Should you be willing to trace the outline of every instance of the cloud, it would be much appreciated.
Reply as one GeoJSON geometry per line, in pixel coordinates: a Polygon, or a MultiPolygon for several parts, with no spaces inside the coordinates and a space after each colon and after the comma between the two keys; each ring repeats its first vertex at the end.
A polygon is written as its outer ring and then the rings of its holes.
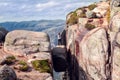
{"type": "Polygon", "coordinates": [[[6,21],[10,21],[12,20],[16,21],[33,20],[48,19],[65,19],[66,15],[70,12],[80,7],[88,5],[93,2],[98,1],[100,0],[0,0],[0,22],[6,21]]]}
{"type": "Polygon", "coordinates": [[[48,8],[59,5],[59,3],[52,1],[46,3],[42,3],[36,4],[36,7],[39,12],[40,11],[44,9],[48,8]]]}
{"type": "Polygon", "coordinates": [[[8,6],[10,3],[5,2],[1,2],[0,4],[1,8],[3,6],[8,6]]]}
{"type": "Polygon", "coordinates": [[[22,9],[26,9],[27,5],[23,5],[19,8],[22,9]]]}
{"type": "Polygon", "coordinates": [[[78,3],[70,3],[65,5],[65,9],[76,7],[79,7],[86,6],[92,3],[90,2],[82,2],[78,3]]]}
{"type": "Polygon", "coordinates": [[[3,19],[4,17],[5,16],[0,16],[0,19],[3,19]]]}

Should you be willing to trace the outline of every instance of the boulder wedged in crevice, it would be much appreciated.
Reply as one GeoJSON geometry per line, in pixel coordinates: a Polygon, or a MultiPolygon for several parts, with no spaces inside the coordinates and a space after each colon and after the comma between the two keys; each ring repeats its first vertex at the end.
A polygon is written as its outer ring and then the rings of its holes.
{"type": "Polygon", "coordinates": [[[56,72],[61,72],[66,71],[67,67],[67,52],[65,47],[58,46],[52,49],[52,54],[53,66],[56,72]]]}

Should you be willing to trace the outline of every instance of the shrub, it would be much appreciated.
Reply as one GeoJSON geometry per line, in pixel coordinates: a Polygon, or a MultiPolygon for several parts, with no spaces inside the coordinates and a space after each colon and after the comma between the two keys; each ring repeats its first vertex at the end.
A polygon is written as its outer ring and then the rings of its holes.
{"type": "Polygon", "coordinates": [[[5,58],[0,61],[1,66],[2,65],[6,64],[9,65],[15,62],[16,60],[16,58],[12,55],[8,55],[10,56],[6,56],[5,58]]]}
{"type": "Polygon", "coordinates": [[[67,14],[67,16],[72,14],[74,12],[71,12],[67,14]]]}
{"type": "Polygon", "coordinates": [[[7,56],[5,62],[7,63],[5,64],[10,64],[14,63],[16,59],[15,56],[7,56]]]}
{"type": "Polygon", "coordinates": [[[6,59],[12,60],[16,60],[15,56],[7,56],[6,59]]]}
{"type": "Polygon", "coordinates": [[[50,73],[51,71],[48,61],[49,60],[34,60],[36,61],[32,61],[32,65],[35,70],[37,70],[42,73],[45,72],[50,73]]]}
{"type": "Polygon", "coordinates": [[[79,23],[78,22],[78,17],[76,12],[73,12],[71,15],[70,19],[67,21],[67,24],[71,25],[79,23]]]}
{"type": "Polygon", "coordinates": [[[89,30],[91,30],[95,28],[96,26],[88,23],[85,25],[85,29],[86,28],[89,30]]]}
{"type": "Polygon", "coordinates": [[[96,4],[92,4],[87,7],[89,8],[87,9],[92,10],[98,6],[96,4]]]}
{"type": "Polygon", "coordinates": [[[83,8],[77,8],[75,11],[75,12],[82,9],[83,8]]]}
{"type": "Polygon", "coordinates": [[[22,66],[19,66],[19,70],[23,71],[27,71],[29,67],[27,63],[23,61],[19,61],[19,63],[18,64],[22,66]]]}
{"type": "Polygon", "coordinates": [[[87,7],[81,7],[83,8],[79,8],[74,11],[75,12],[71,12],[67,15],[71,15],[69,19],[68,19],[66,23],[69,25],[73,25],[78,23],[78,19],[81,18],[86,18],[86,14],[87,10],[85,8],[87,7]],[[79,10],[81,10],[81,12],[79,16],[77,13],[78,9],[79,10]]]}
{"type": "Polygon", "coordinates": [[[79,17],[82,18],[86,18],[86,13],[87,11],[84,6],[83,8],[81,8],[82,13],[81,13],[79,17]]]}
{"type": "Polygon", "coordinates": [[[86,18],[86,14],[85,13],[81,13],[79,17],[82,18],[86,18]]]}

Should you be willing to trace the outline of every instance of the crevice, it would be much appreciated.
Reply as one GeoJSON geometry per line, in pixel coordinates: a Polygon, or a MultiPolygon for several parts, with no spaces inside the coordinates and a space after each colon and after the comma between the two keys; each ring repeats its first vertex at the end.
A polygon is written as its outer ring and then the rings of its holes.
{"type": "Polygon", "coordinates": [[[106,30],[106,34],[108,43],[108,56],[107,61],[105,67],[105,71],[107,78],[107,80],[112,80],[112,48],[110,38],[110,36],[106,30]]]}

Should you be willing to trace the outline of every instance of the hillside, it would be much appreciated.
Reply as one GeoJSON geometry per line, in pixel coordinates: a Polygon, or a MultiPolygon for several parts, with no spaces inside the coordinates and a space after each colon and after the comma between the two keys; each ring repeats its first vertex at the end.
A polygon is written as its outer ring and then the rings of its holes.
{"type": "Polygon", "coordinates": [[[8,30],[8,31],[17,30],[26,30],[37,31],[41,31],[49,33],[47,34],[50,35],[51,42],[56,45],[57,43],[57,37],[56,37],[58,32],[60,32],[64,29],[65,23],[65,21],[63,20],[42,20],[38,21],[29,21],[15,22],[8,22],[0,23],[0,27],[1,26],[8,30]],[[57,34],[54,34],[55,33],[57,34]]]}

